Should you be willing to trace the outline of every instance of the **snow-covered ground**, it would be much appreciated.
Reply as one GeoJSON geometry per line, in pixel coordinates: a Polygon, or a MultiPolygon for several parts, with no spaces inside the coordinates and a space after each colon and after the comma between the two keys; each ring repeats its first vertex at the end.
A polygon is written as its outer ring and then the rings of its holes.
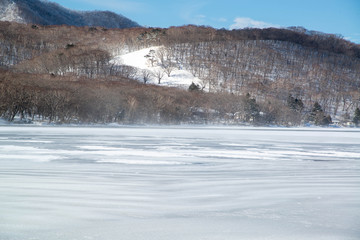
{"type": "Polygon", "coordinates": [[[150,127],[86,128],[64,127],[2,126],[0,130],[0,240],[44,239],[51,240],[119,240],[153,240],[164,239],[179,240],[220,239],[317,240],[343,240],[360,239],[360,131],[352,129],[292,129],[204,127],[150,127]]]}
{"type": "MultiPolygon", "coordinates": [[[[151,63],[148,58],[144,57],[153,49],[155,56],[161,47],[157,46],[158,47],[145,48],[137,51],[131,52],[127,54],[116,56],[110,62],[116,65],[125,65],[134,67],[138,69],[138,74],[137,78],[139,81],[143,81],[142,71],[146,70],[153,74],[150,78],[149,83],[158,84],[158,80],[155,75],[159,71],[163,71],[163,69],[158,62],[151,63]]],[[[202,80],[196,77],[194,77],[192,73],[185,69],[179,69],[177,65],[171,73],[169,78],[165,72],[163,77],[160,82],[160,86],[166,86],[186,88],[187,89],[191,84],[193,82],[202,86],[203,84],[202,80]]],[[[158,57],[153,56],[155,60],[158,57]]]]}
{"type": "Polygon", "coordinates": [[[19,10],[15,2],[10,3],[4,2],[2,6],[0,6],[0,21],[8,21],[12,22],[12,21],[20,23],[25,23],[24,19],[22,19],[19,13],[19,10]]]}

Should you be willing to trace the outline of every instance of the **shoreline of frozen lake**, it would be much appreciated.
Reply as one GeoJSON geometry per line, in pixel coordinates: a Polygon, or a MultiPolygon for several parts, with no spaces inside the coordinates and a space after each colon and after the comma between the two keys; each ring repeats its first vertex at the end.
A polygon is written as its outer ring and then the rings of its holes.
{"type": "Polygon", "coordinates": [[[35,239],[66,240],[104,239],[108,240],[153,239],[210,239],[270,239],[351,240],[360,237],[360,129],[304,128],[262,128],[169,126],[135,127],[70,127],[0,126],[0,239],[5,240],[35,239]]]}

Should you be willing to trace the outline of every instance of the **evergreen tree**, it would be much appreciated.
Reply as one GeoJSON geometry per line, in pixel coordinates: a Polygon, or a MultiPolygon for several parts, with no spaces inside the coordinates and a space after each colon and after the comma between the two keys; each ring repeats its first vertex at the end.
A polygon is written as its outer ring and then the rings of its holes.
{"type": "Polygon", "coordinates": [[[354,115],[353,121],[356,126],[359,126],[360,122],[360,109],[358,108],[356,108],[354,115]]]}
{"type": "Polygon", "coordinates": [[[260,106],[257,104],[255,99],[250,97],[252,96],[248,93],[247,94],[245,97],[245,103],[244,107],[245,115],[245,120],[248,122],[256,122],[259,120],[260,114],[260,106]]]}
{"type": "Polygon", "coordinates": [[[312,122],[316,121],[316,116],[320,114],[319,113],[323,114],[323,111],[320,104],[317,102],[315,102],[311,112],[310,113],[308,117],[308,121],[312,122]]]}
{"type": "Polygon", "coordinates": [[[317,102],[315,102],[312,110],[314,112],[323,112],[321,105],[317,102]]]}
{"type": "Polygon", "coordinates": [[[287,99],[287,104],[289,108],[294,109],[295,109],[295,103],[294,105],[295,100],[291,94],[290,93],[287,99]]]}
{"type": "Polygon", "coordinates": [[[151,49],[148,54],[144,56],[144,57],[148,59],[148,60],[151,64],[151,67],[154,67],[154,63],[157,61],[155,53],[155,50],[151,49]]]}
{"type": "Polygon", "coordinates": [[[324,117],[320,118],[321,121],[319,125],[325,126],[331,124],[332,124],[332,119],[330,115],[326,116],[322,116],[324,117]]]}
{"type": "Polygon", "coordinates": [[[191,91],[199,91],[200,90],[200,86],[199,85],[194,83],[193,81],[192,83],[189,87],[188,90],[191,91]]]}
{"type": "Polygon", "coordinates": [[[304,105],[301,99],[294,98],[290,93],[287,100],[287,103],[288,107],[294,111],[301,113],[304,107],[304,105]]]}
{"type": "Polygon", "coordinates": [[[316,101],[311,112],[309,116],[308,115],[308,119],[310,122],[314,122],[315,125],[324,126],[328,125],[332,123],[332,120],[330,115],[326,116],[325,115],[320,104],[317,102],[316,101]]]}

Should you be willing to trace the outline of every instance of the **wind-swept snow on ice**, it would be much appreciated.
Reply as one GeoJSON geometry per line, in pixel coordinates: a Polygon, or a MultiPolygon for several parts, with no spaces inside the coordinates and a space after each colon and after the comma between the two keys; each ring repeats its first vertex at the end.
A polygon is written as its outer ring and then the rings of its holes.
{"type": "Polygon", "coordinates": [[[165,239],[180,240],[217,239],[322,240],[356,240],[360,235],[360,131],[351,129],[279,129],[188,127],[149,128],[143,127],[118,128],[30,127],[2,126],[0,132],[0,240],[40,239],[55,240],[85,240],[89,239],[126,240],[142,239],[151,240],[165,239]]]}

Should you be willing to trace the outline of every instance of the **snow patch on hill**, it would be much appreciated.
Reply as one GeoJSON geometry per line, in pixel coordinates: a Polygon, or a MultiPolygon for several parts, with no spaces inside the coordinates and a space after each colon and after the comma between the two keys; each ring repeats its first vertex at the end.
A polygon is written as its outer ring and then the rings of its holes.
{"type": "Polygon", "coordinates": [[[46,25],[57,25],[86,26],[98,26],[108,28],[123,28],[140,27],[137,23],[119,14],[108,11],[76,11],[63,7],[59,4],[44,0],[0,0],[0,21],[6,21],[22,23],[46,25]]]}
{"type": "Polygon", "coordinates": [[[19,12],[19,10],[16,4],[14,3],[9,3],[8,5],[4,5],[1,7],[0,5],[0,21],[8,21],[12,22],[25,23],[24,19],[21,18],[19,12]]]}
{"type": "Polygon", "coordinates": [[[203,81],[196,77],[194,77],[192,73],[178,65],[174,69],[169,76],[165,73],[163,68],[155,56],[156,61],[152,64],[146,56],[153,50],[156,53],[162,46],[158,46],[156,47],[146,48],[136,51],[132,52],[122,55],[115,56],[111,61],[112,64],[117,65],[125,65],[134,67],[138,69],[136,80],[143,81],[143,72],[147,71],[151,74],[147,83],[155,84],[163,86],[178,87],[187,89],[192,83],[198,84],[200,87],[203,85],[203,81]],[[160,81],[160,85],[157,76],[159,72],[163,72],[163,76],[160,81]]]}

